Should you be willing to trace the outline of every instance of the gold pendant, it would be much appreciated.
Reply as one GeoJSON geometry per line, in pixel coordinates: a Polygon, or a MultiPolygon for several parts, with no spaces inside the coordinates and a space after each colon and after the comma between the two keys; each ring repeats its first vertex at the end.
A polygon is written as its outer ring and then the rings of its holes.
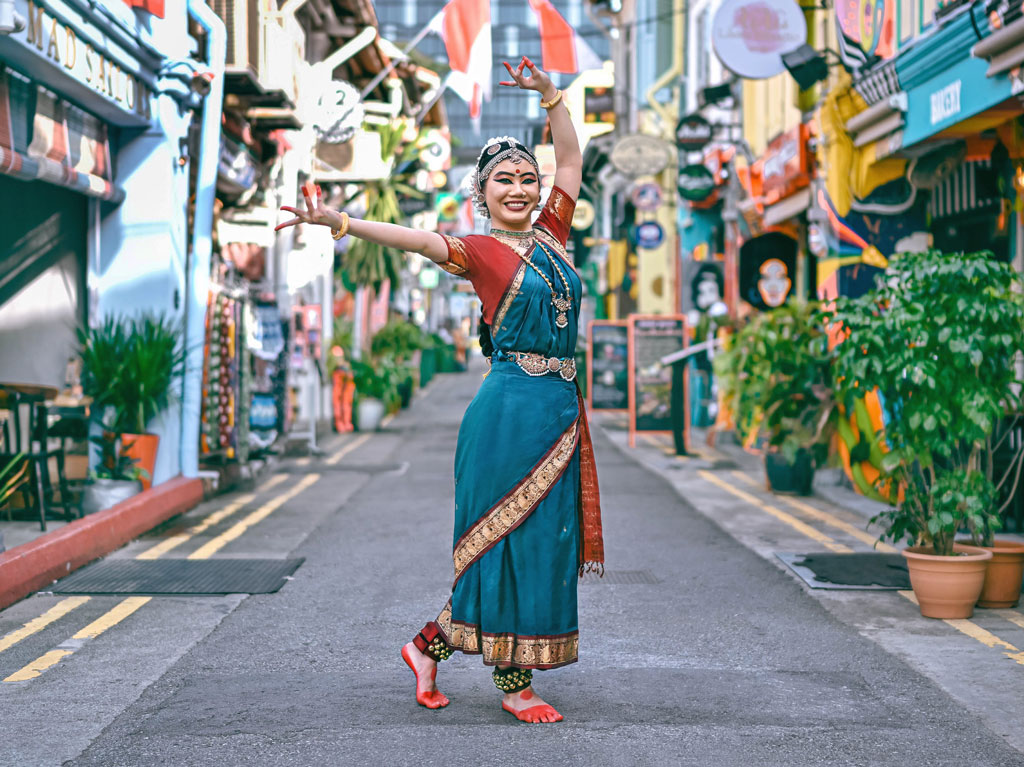
{"type": "Polygon", "coordinates": [[[567,315],[563,312],[556,315],[555,323],[558,328],[563,329],[568,326],[568,319],[567,315]]]}

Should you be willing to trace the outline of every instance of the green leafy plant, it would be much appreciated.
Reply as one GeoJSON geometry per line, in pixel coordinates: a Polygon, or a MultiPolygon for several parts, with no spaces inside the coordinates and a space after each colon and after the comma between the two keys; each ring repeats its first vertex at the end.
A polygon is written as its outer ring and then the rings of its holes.
{"type": "Polygon", "coordinates": [[[770,448],[779,450],[792,462],[800,450],[810,450],[820,462],[823,458],[836,423],[833,375],[826,328],[829,315],[820,305],[792,302],[774,310],[756,315],[734,335],[727,349],[714,358],[715,371],[735,418],[738,430],[747,441],[763,435],[770,448]]]}
{"type": "Polygon", "coordinates": [[[109,317],[96,328],[84,327],[77,331],[83,367],[83,391],[93,398],[95,412],[104,413],[107,407],[114,407],[116,416],[111,428],[118,433],[144,433],[147,422],[171,404],[173,398],[171,386],[174,379],[180,372],[185,356],[180,326],[163,316],[144,315],[134,319],[109,317]]]}
{"type": "Polygon", "coordinates": [[[884,432],[889,450],[882,459],[883,481],[890,480],[903,492],[898,505],[875,518],[885,526],[882,538],[931,547],[936,555],[952,555],[955,534],[962,526],[975,531],[996,530],[1000,520],[995,498],[1007,479],[992,477],[993,433],[1006,414],[1019,412],[1022,400],[1013,362],[1024,341],[1024,309],[1019,292],[1020,280],[1009,265],[995,261],[989,253],[945,254],[934,250],[921,254],[902,254],[893,258],[874,291],[856,299],[840,300],[835,317],[842,325],[846,339],[836,347],[838,396],[845,405],[877,386],[891,416],[884,432]]]}
{"type": "Polygon", "coordinates": [[[371,341],[371,353],[375,356],[389,355],[400,361],[406,361],[411,358],[414,352],[424,347],[425,339],[423,332],[414,324],[404,320],[397,319],[390,321],[374,335],[371,341]]]}
{"type": "Polygon", "coordinates": [[[352,366],[357,395],[381,400],[387,405],[393,402],[397,396],[397,389],[399,378],[399,367],[392,357],[382,357],[369,360],[354,360],[352,366]]]}
{"type": "Polygon", "coordinates": [[[148,472],[138,466],[137,460],[126,454],[125,449],[131,447],[132,443],[123,444],[120,434],[104,430],[101,434],[91,437],[90,441],[99,447],[100,453],[100,460],[92,473],[95,478],[124,481],[134,481],[144,478],[149,478],[148,472]]]}
{"type": "Polygon", "coordinates": [[[23,453],[19,453],[11,458],[0,470],[0,505],[4,504],[20,487],[28,478],[29,463],[25,461],[23,453]]]}

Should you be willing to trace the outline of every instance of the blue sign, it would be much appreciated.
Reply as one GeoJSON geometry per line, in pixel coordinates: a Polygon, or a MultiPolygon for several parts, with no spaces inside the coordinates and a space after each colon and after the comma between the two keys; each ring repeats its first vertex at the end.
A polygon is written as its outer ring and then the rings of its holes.
{"type": "Polygon", "coordinates": [[[665,236],[664,230],[658,222],[651,221],[647,221],[636,225],[635,230],[635,242],[638,247],[649,249],[657,248],[663,243],[665,236]]]}
{"type": "Polygon", "coordinates": [[[910,89],[908,93],[908,106],[902,140],[902,146],[910,146],[947,128],[971,117],[1012,97],[1014,89],[1010,78],[1005,74],[987,77],[986,72],[989,64],[985,59],[969,58],[945,70],[921,84],[910,89]]]}

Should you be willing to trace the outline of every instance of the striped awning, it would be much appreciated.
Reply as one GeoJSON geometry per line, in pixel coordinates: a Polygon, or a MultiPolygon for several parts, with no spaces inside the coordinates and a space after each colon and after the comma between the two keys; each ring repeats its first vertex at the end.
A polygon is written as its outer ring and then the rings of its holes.
{"type": "Polygon", "coordinates": [[[927,208],[928,214],[933,218],[941,218],[974,211],[998,207],[1000,200],[998,189],[998,180],[990,159],[964,162],[955,171],[940,182],[933,188],[927,208]]]}
{"type": "Polygon", "coordinates": [[[124,196],[123,191],[113,185],[110,151],[106,124],[98,118],[67,102],[49,90],[6,68],[0,68],[0,173],[27,180],[39,180],[65,187],[105,200],[120,202],[124,196]]]}

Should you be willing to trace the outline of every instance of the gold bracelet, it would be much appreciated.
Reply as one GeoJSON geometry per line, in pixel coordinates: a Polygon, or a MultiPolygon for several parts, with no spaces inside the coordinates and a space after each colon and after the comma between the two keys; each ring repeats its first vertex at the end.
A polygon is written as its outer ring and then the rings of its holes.
{"type": "Polygon", "coordinates": [[[342,219],[342,223],[338,230],[331,228],[332,239],[339,240],[343,238],[349,229],[350,219],[348,214],[344,212],[341,213],[342,219]]]}
{"type": "Polygon", "coordinates": [[[550,110],[560,102],[562,98],[563,94],[563,90],[558,90],[555,97],[554,96],[550,102],[544,102],[542,98],[540,106],[546,110],[550,110]]]}

